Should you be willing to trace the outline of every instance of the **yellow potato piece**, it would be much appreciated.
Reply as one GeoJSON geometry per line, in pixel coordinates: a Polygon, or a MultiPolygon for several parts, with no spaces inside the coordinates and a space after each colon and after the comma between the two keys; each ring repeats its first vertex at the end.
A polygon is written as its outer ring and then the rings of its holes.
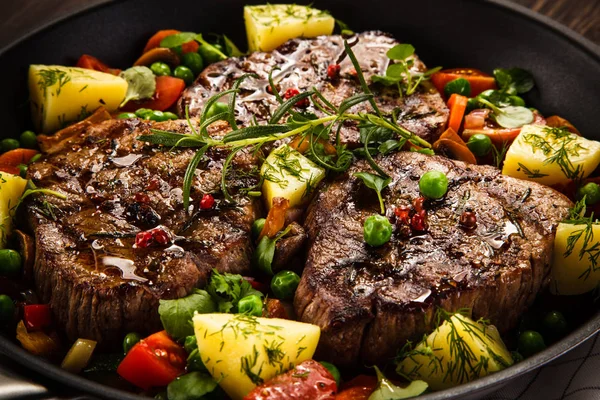
{"type": "Polygon", "coordinates": [[[282,197],[290,200],[290,207],[294,207],[305,203],[310,200],[312,192],[316,186],[325,176],[325,170],[317,165],[297,151],[286,145],[283,145],[271,152],[265,160],[261,168],[261,175],[264,179],[262,190],[266,205],[270,210],[274,197],[282,197]]]}
{"type": "Polygon", "coordinates": [[[82,120],[102,105],[110,112],[117,110],[127,91],[127,82],[122,78],[109,74],[88,69],[50,65],[31,65],[29,71],[29,90],[31,102],[32,118],[37,130],[44,133],[52,132],[62,128],[70,123],[82,120]]]}
{"type": "Polygon", "coordinates": [[[12,234],[13,218],[19,201],[26,187],[27,181],[19,176],[14,175],[3,172],[0,172],[0,248],[5,248],[8,237],[12,234]]]}
{"type": "Polygon", "coordinates": [[[514,177],[538,182],[547,185],[566,183],[570,180],[569,173],[564,169],[575,171],[580,168],[580,176],[586,177],[594,171],[600,162],[600,142],[589,140],[566,131],[539,125],[527,125],[522,128],[520,133],[508,150],[506,156],[502,173],[514,177]]]}
{"type": "Polygon", "coordinates": [[[271,51],[291,39],[301,37],[310,38],[322,35],[329,35],[333,32],[335,21],[333,17],[325,11],[318,10],[310,7],[292,4],[266,4],[268,5],[244,6],[244,16],[249,47],[249,51],[271,51]]]}
{"type": "Polygon", "coordinates": [[[594,247],[600,247],[600,225],[595,225],[558,223],[554,245],[554,253],[552,270],[551,293],[565,295],[573,295],[582,294],[595,289],[600,283],[600,264],[595,268],[590,258],[600,251],[594,247]],[[572,250],[568,248],[570,238],[575,241],[572,250]],[[583,255],[580,251],[585,247],[583,255]],[[586,235],[589,239],[586,245],[586,235]]]}
{"type": "Polygon", "coordinates": [[[453,315],[441,325],[422,342],[416,346],[409,356],[404,359],[398,364],[397,371],[414,379],[426,381],[433,390],[440,390],[452,387],[487,375],[505,368],[513,363],[511,355],[504,344],[496,328],[492,325],[486,326],[458,313],[453,315]]]}
{"type": "Polygon", "coordinates": [[[211,375],[233,400],[240,400],[256,386],[308,359],[312,358],[320,337],[320,328],[314,325],[283,319],[258,318],[240,314],[196,314],[193,319],[196,338],[201,359],[211,375]]]}

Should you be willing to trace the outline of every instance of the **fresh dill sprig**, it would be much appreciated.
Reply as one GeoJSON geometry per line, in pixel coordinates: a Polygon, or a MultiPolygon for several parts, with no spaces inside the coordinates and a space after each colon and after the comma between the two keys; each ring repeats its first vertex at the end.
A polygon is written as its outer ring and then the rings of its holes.
{"type": "Polygon", "coordinates": [[[588,279],[590,275],[600,269],[598,263],[600,260],[600,241],[594,239],[594,225],[599,224],[594,218],[594,213],[587,217],[585,216],[587,211],[585,201],[585,195],[581,200],[577,202],[569,212],[568,218],[562,222],[566,224],[577,225],[582,227],[571,232],[567,239],[567,244],[566,249],[563,255],[566,258],[573,254],[576,245],[581,242],[581,247],[578,253],[579,260],[583,260],[585,256],[589,263],[589,267],[582,272],[579,278],[584,280],[588,279]]]}

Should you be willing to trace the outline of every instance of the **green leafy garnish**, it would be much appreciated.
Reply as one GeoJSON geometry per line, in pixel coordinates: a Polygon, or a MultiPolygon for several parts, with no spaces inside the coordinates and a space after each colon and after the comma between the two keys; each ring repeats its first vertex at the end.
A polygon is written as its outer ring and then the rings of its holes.
{"type": "Polygon", "coordinates": [[[498,68],[493,71],[494,76],[501,91],[512,95],[525,93],[531,90],[535,85],[533,77],[528,71],[520,68],[512,68],[508,69],[498,68]]]}
{"type": "Polygon", "coordinates": [[[203,290],[194,289],[190,295],[182,298],[170,300],[160,300],[158,311],[163,326],[170,336],[177,340],[182,340],[186,337],[194,334],[192,319],[195,312],[202,313],[211,313],[217,311],[217,306],[209,293],[203,290]]]}
{"type": "Polygon", "coordinates": [[[273,275],[272,264],[276,248],[276,243],[282,238],[289,233],[291,227],[289,224],[286,229],[277,234],[274,238],[270,238],[267,236],[262,237],[253,254],[253,263],[256,268],[269,275],[273,275]]]}
{"type": "Polygon", "coordinates": [[[456,94],[468,97],[472,96],[471,95],[471,86],[468,80],[462,78],[458,78],[446,84],[444,88],[444,94],[449,98],[452,94],[456,94]]]}
{"type": "Polygon", "coordinates": [[[377,366],[374,366],[378,380],[378,384],[374,392],[370,396],[367,400],[398,400],[410,398],[418,396],[424,393],[428,389],[428,385],[426,382],[419,380],[412,381],[407,387],[403,388],[393,384],[393,383],[384,376],[377,366]]]}
{"type": "Polygon", "coordinates": [[[215,59],[206,60],[204,61],[212,62],[220,60],[224,60],[228,58],[228,56],[211,44],[205,40],[201,34],[190,32],[182,32],[165,37],[160,43],[160,47],[169,48],[175,48],[191,41],[195,41],[199,43],[201,47],[204,47],[203,51],[205,51],[211,55],[215,59]]]}
{"type": "Polygon", "coordinates": [[[487,100],[483,99],[479,99],[479,102],[492,109],[491,117],[501,126],[505,128],[512,129],[519,128],[534,121],[534,114],[530,109],[520,106],[514,106],[498,107],[487,100]]]}
{"type": "Polygon", "coordinates": [[[144,66],[135,66],[121,72],[120,76],[127,81],[128,86],[125,98],[120,105],[121,108],[128,102],[132,100],[138,100],[150,98],[155,94],[156,86],[155,76],[149,68],[144,66]]]}
{"type": "Polygon", "coordinates": [[[385,209],[381,193],[392,181],[390,177],[385,178],[366,172],[359,172],[354,174],[354,176],[360,178],[365,185],[366,186],[376,191],[378,199],[380,204],[381,214],[385,214],[385,209]]]}
{"type": "Polygon", "coordinates": [[[205,289],[217,303],[217,311],[222,313],[237,312],[237,305],[239,300],[249,295],[257,295],[263,297],[262,293],[252,288],[251,284],[240,275],[236,274],[221,274],[214,268],[209,284],[205,289]]]}
{"type": "Polygon", "coordinates": [[[169,400],[184,400],[203,399],[208,394],[214,391],[218,388],[218,384],[209,374],[195,371],[188,373],[177,378],[167,386],[167,396],[169,400]]]}

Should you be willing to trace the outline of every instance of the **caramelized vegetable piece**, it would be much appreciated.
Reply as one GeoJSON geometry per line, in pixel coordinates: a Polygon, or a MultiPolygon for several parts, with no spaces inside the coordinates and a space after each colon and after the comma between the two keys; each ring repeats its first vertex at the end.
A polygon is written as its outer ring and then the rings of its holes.
{"type": "Polygon", "coordinates": [[[359,375],[350,381],[343,384],[340,391],[335,398],[337,400],[368,400],[377,387],[378,381],[375,376],[359,375]]]}
{"type": "Polygon", "coordinates": [[[581,134],[575,126],[574,126],[567,120],[559,116],[555,115],[547,118],[546,117],[546,122],[547,126],[559,128],[564,127],[570,132],[575,134],[581,136],[581,134]]]}
{"type": "Polygon", "coordinates": [[[158,47],[150,50],[144,53],[135,61],[134,66],[149,66],[156,62],[162,62],[170,65],[174,67],[178,66],[180,64],[180,60],[177,54],[173,50],[166,48],[162,48],[158,47]]]}
{"type": "Polygon", "coordinates": [[[452,128],[448,128],[433,145],[434,152],[443,154],[448,157],[457,160],[472,164],[477,164],[476,158],[463,140],[452,128]]]}
{"type": "Polygon", "coordinates": [[[273,200],[273,205],[269,211],[263,228],[259,236],[259,241],[264,236],[271,238],[275,237],[276,234],[284,228],[286,211],[289,207],[289,200],[279,197],[274,197],[273,200]]]}
{"type": "MultiPolygon", "coordinates": [[[[296,150],[301,153],[305,153],[310,147],[309,139],[301,135],[297,135],[288,145],[290,147],[296,150]]],[[[319,138],[316,142],[322,145],[326,154],[329,155],[333,155],[337,154],[336,148],[329,142],[319,138]]]]}
{"type": "Polygon", "coordinates": [[[122,70],[118,69],[114,69],[105,64],[97,58],[89,55],[83,54],[79,59],[75,67],[90,69],[101,72],[103,72],[118,76],[122,70]]]}
{"type": "Polygon", "coordinates": [[[321,364],[313,360],[307,360],[298,365],[293,369],[283,374],[277,376],[264,384],[257,387],[244,397],[244,400],[260,400],[289,399],[333,400],[334,400],[337,387],[335,380],[329,371],[321,364]]]}
{"type": "Polygon", "coordinates": [[[61,368],[73,373],[79,373],[82,369],[86,367],[93,353],[97,343],[96,341],[85,339],[77,339],[68,352],[61,365],[61,368]]]}
{"type": "Polygon", "coordinates": [[[35,355],[42,356],[49,356],[58,350],[58,343],[52,338],[45,333],[40,331],[34,332],[28,332],[23,321],[20,321],[17,326],[16,331],[16,337],[24,349],[35,355]]]}

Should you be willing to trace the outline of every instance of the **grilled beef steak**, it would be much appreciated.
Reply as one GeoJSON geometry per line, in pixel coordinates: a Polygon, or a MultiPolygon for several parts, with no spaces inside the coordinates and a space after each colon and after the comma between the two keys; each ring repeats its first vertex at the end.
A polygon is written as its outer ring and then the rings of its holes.
{"type": "MultiPolygon", "coordinates": [[[[186,106],[191,115],[198,115],[207,99],[216,94],[231,88],[234,82],[244,74],[251,73],[258,75],[257,79],[249,78],[242,83],[236,112],[239,124],[248,126],[255,116],[258,121],[266,121],[279,104],[269,90],[268,75],[275,67],[281,68],[272,73],[278,92],[283,96],[290,89],[302,92],[316,87],[332,103],[337,106],[345,99],[362,91],[356,76],[356,72],[350,60],[345,54],[342,36],[333,35],[309,39],[292,39],[271,53],[254,53],[247,57],[228,59],[211,65],[202,72],[194,85],[186,89],[179,103],[179,115],[185,115],[186,106]],[[340,65],[340,72],[328,72],[329,65],[340,65]]],[[[371,87],[378,105],[383,112],[391,112],[398,107],[401,111],[398,116],[399,124],[415,134],[431,142],[437,139],[445,126],[448,116],[448,109],[438,92],[431,86],[421,85],[413,95],[401,97],[396,87],[387,88],[374,83],[371,87]]],[[[375,74],[384,75],[389,62],[386,52],[399,42],[381,32],[365,32],[347,39],[357,57],[367,81],[375,74]]],[[[354,148],[359,142],[359,134],[355,124],[348,123],[341,132],[342,142],[354,148]]],[[[368,103],[364,102],[352,108],[351,112],[373,111],[368,103]]],[[[413,71],[426,71],[425,65],[415,56],[413,71]]],[[[323,115],[319,110],[310,109],[318,115],[323,115]]]]}
{"type": "Polygon", "coordinates": [[[211,150],[198,167],[192,193],[193,210],[189,213],[184,212],[181,188],[185,169],[194,152],[190,150],[163,151],[138,140],[137,136],[151,134],[149,127],[186,132],[188,127],[184,120],[154,124],[133,119],[129,120],[111,120],[90,126],[82,125],[80,130],[48,139],[43,145],[48,154],[43,160],[30,166],[28,175],[38,187],[55,190],[68,196],[67,201],[45,195],[32,195],[26,205],[29,225],[35,234],[36,248],[36,263],[34,269],[34,283],[41,300],[50,304],[59,326],[63,327],[71,340],[81,337],[97,340],[108,346],[119,343],[126,332],[150,333],[162,329],[157,311],[159,299],[170,299],[185,296],[196,286],[205,281],[213,267],[222,272],[244,273],[248,271],[251,252],[250,230],[257,213],[257,206],[246,197],[235,195],[237,188],[250,186],[257,183],[255,158],[238,152],[227,184],[238,203],[237,207],[223,205],[217,193],[215,208],[203,210],[198,206],[203,193],[220,192],[221,167],[227,152],[211,150]],[[146,237],[140,236],[136,244],[136,233],[151,232],[146,237]]]}
{"type": "Polygon", "coordinates": [[[363,240],[363,222],[368,216],[380,212],[376,194],[352,174],[369,168],[365,162],[359,162],[319,193],[309,208],[305,225],[309,238],[308,260],[295,298],[295,308],[300,320],[319,325],[322,330],[317,356],[341,365],[372,364],[389,360],[408,339],[418,339],[432,327],[432,318],[437,306],[452,311],[465,307],[472,309],[474,318],[487,318],[502,331],[514,327],[519,316],[532,302],[541,288],[547,284],[556,223],[566,217],[571,203],[567,198],[548,187],[502,175],[495,167],[470,165],[436,156],[402,152],[378,159],[379,165],[392,176],[392,183],[383,191],[387,217],[395,221],[394,210],[401,206],[410,206],[420,195],[418,183],[422,174],[431,170],[444,171],[449,179],[449,191],[441,201],[425,201],[428,228],[421,233],[397,221],[391,241],[378,248],[369,247],[363,240]],[[471,219],[460,221],[464,212],[474,212],[476,220],[471,219]]]}

